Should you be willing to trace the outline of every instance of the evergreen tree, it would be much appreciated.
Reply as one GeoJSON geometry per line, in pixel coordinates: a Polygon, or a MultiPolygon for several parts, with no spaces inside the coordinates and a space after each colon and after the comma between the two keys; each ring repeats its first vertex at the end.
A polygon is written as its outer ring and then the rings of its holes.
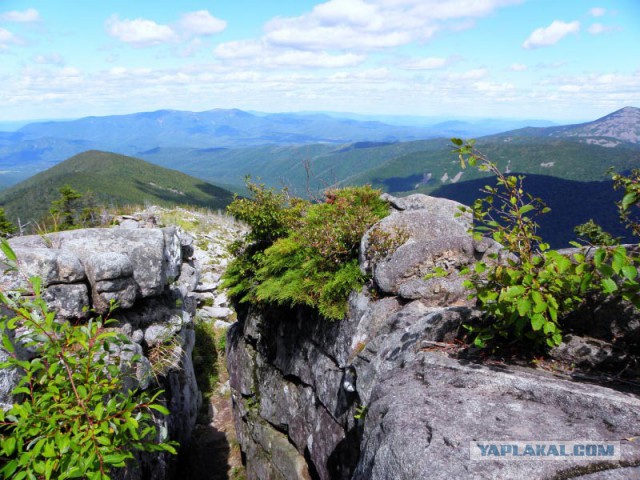
{"type": "Polygon", "coordinates": [[[79,207],[79,201],[83,196],[69,185],[64,185],[59,189],[60,197],[58,200],[52,202],[50,212],[53,215],[60,215],[61,218],[60,229],[69,229],[76,226],[76,219],[79,207]]]}
{"type": "Polygon", "coordinates": [[[16,228],[6,217],[4,209],[0,207],[0,237],[6,237],[11,235],[16,232],[16,228]]]}

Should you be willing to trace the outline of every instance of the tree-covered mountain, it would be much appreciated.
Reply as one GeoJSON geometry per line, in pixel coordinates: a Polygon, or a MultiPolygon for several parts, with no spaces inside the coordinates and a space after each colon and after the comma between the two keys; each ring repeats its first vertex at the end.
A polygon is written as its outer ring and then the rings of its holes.
{"type": "Polygon", "coordinates": [[[164,110],[123,115],[83,118],[70,121],[39,121],[24,126],[17,131],[0,132],[0,187],[16,183],[39,171],[43,171],[75,154],[92,149],[108,151],[134,156],[157,149],[180,149],[182,159],[186,151],[191,151],[195,157],[201,157],[201,153],[222,148],[241,149],[267,146],[333,145],[401,142],[440,137],[463,136],[480,136],[526,125],[541,125],[540,121],[486,119],[482,120],[445,121],[441,118],[417,117],[371,116],[318,112],[269,114],[236,110],[217,109],[203,112],[164,110]]]}
{"type": "Polygon", "coordinates": [[[31,219],[38,220],[48,213],[51,202],[59,197],[59,189],[66,184],[81,193],[91,192],[96,202],[106,206],[150,203],[169,206],[174,205],[192,205],[213,208],[223,208],[234,198],[231,192],[180,172],[164,168],[139,159],[101,151],[88,151],[77,155],[0,193],[0,207],[4,207],[8,218],[15,222],[18,217],[24,222],[31,219]]]}

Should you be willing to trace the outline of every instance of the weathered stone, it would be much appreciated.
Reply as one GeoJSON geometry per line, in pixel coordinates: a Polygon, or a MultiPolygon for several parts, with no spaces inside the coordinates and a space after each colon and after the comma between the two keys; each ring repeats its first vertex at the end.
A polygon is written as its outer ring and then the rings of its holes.
{"type": "Polygon", "coordinates": [[[424,210],[430,215],[448,218],[461,225],[467,230],[471,228],[473,219],[471,213],[467,212],[463,213],[460,209],[465,206],[452,200],[420,194],[414,194],[404,197],[395,197],[385,193],[380,197],[384,200],[388,201],[393,208],[400,211],[415,210],[424,210]]]}
{"type": "Polygon", "coordinates": [[[256,375],[256,365],[255,361],[256,353],[252,346],[246,343],[244,338],[241,333],[239,325],[236,323],[227,331],[227,363],[234,367],[229,369],[229,376],[231,388],[236,391],[245,396],[255,395],[257,391],[257,387],[255,383],[256,375]]]}
{"type": "Polygon", "coordinates": [[[136,229],[140,228],[139,226],[139,222],[135,220],[129,219],[125,219],[119,223],[119,228],[126,229],[136,229]]]}
{"type": "MultiPolygon", "coordinates": [[[[81,282],[86,278],[84,268],[78,257],[70,252],[57,249],[45,248],[30,248],[22,246],[25,242],[17,241],[28,237],[18,237],[15,239],[11,239],[10,243],[19,259],[23,280],[36,275],[41,278],[45,287],[53,284],[81,282]]],[[[20,286],[25,286],[26,282],[21,281],[20,286]]]]}
{"type": "Polygon", "coordinates": [[[370,238],[373,231],[377,230],[388,234],[397,239],[400,234],[405,240],[404,245],[411,243],[420,243],[438,239],[447,239],[453,237],[468,237],[467,232],[468,228],[465,222],[459,223],[453,220],[452,216],[442,216],[436,215],[425,209],[419,210],[395,211],[374,225],[362,238],[360,249],[360,263],[365,272],[375,269],[371,249],[370,238]]]}
{"type": "MultiPolygon", "coordinates": [[[[13,368],[0,368],[0,409],[5,410],[5,411],[11,408],[14,398],[11,392],[17,386],[21,376],[17,370],[13,368]]],[[[9,355],[7,351],[0,347],[0,362],[8,361],[9,355]]]]}
{"type": "MultiPolygon", "coordinates": [[[[568,459],[562,462],[538,461],[533,462],[469,461],[469,442],[473,440],[509,440],[592,439],[616,441],[630,436],[640,422],[640,402],[638,398],[602,387],[561,380],[528,371],[516,371],[463,363],[437,353],[420,353],[416,360],[382,376],[368,403],[361,457],[353,478],[357,480],[410,479],[429,477],[435,479],[466,478],[508,479],[519,478],[554,478],[563,471],[573,468],[586,468],[588,462],[568,459]]],[[[630,442],[625,448],[624,461],[633,464],[640,461],[640,446],[630,442]]]]}
{"type": "Polygon", "coordinates": [[[199,279],[199,271],[193,266],[186,263],[182,265],[181,270],[180,276],[178,277],[177,282],[186,286],[188,291],[194,291],[198,283],[199,279]]]}
{"type": "Polygon", "coordinates": [[[74,319],[85,318],[90,307],[88,290],[85,284],[58,284],[49,286],[45,291],[43,296],[49,307],[56,311],[58,316],[67,319],[74,319]]]}
{"type": "Polygon", "coordinates": [[[393,253],[376,264],[374,270],[374,281],[381,291],[394,294],[409,299],[423,298],[427,302],[434,306],[454,305],[458,303],[464,303],[468,294],[462,284],[464,280],[458,273],[460,269],[467,267],[491,253],[498,253],[500,245],[488,239],[478,242],[466,235],[404,244],[393,253]],[[479,253],[478,246],[484,251],[479,253]],[[438,273],[444,272],[445,277],[438,273]]]}
{"type": "Polygon", "coordinates": [[[133,265],[128,255],[114,252],[105,252],[103,253],[97,253],[89,257],[85,261],[85,265],[89,280],[93,283],[103,281],[121,279],[133,276],[133,265]]]}
{"type": "Polygon", "coordinates": [[[95,284],[92,292],[94,309],[100,313],[105,313],[109,308],[111,302],[115,302],[119,308],[126,309],[131,308],[134,304],[137,297],[137,286],[133,278],[131,277],[124,279],[119,279],[115,281],[110,281],[98,282],[95,284]],[[117,290],[113,290],[117,287],[121,288],[117,290]],[[106,291],[100,289],[107,289],[106,291]]]}
{"type": "Polygon", "coordinates": [[[205,306],[200,309],[200,314],[201,318],[206,319],[223,319],[221,320],[229,319],[236,313],[232,310],[225,307],[213,307],[205,306]]]}
{"type": "Polygon", "coordinates": [[[163,343],[173,338],[175,334],[181,330],[182,326],[182,318],[176,315],[172,315],[165,323],[159,324],[153,324],[146,329],[144,335],[144,339],[148,346],[163,343]]]}
{"type": "Polygon", "coordinates": [[[627,357],[627,353],[616,348],[610,343],[600,340],[592,338],[587,338],[574,335],[568,335],[563,339],[563,343],[553,348],[550,352],[551,357],[571,365],[588,368],[594,368],[600,366],[622,365],[627,357]]]}
{"type": "Polygon", "coordinates": [[[168,227],[161,229],[164,236],[163,269],[162,276],[166,282],[170,282],[174,281],[179,277],[181,272],[182,254],[181,240],[178,231],[176,227],[168,227]]]}
{"type": "MultiPolygon", "coordinates": [[[[155,296],[161,293],[165,285],[167,268],[165,258],[165,234],[157,229],[80,229],[48,234],[47,238],[53,247],[66,250],[76,255],[86,264],[91,262],[102,253],[127,255],[133,268],[133,276],[139,288],[139,293],[141,297],[155,296]]],[[[101,280],[118,278],[106,273],[107,278],[93,277],[101,280]]],[[[125,268],[123,275],[128,277],[125,264],[117,263],[125,268]]]]}

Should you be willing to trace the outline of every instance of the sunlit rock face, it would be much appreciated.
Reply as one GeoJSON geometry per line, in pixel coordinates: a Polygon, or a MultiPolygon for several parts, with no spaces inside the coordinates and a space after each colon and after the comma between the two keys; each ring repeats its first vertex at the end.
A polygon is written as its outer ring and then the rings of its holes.
{"type": "MultiPolygon", "coordinates": [[[[481,318],[462,286],[461,268],[483,258],[501,260],[500,245],[487,239],[477,243],[467,233],[469,218],[455,216],[459,205],[447,200],[417,195],[402,200],[387,196],[393,212],[376,227],[392,232],[405,228],[404,242],[382,258],[371,254],[370,230],[361,241],[361,268],[372,277],[362,292],[352,292],[348,317],[338,322],[329,322],[307,308],[245,308],[238,311],[238,322],[228,331],[227,358],[238,440],[245,455],[248,479],[351,479],[364,480],[564,478],[606,479],[640,477],[640,442],[629,440],[640,432],[640,402],[637,389],[582,381],[532,368],[503,364],[488,364],[450,354],[465,325],[481,318]],[[499,458],[470,461],[470,442],[481,440],[511,441],[564,440],[622,441],[622,460],[572,458],[561,461],[505,461],[499,458]],[[445,276],[424,279],[438,267],[446,272],[445,276]]],[[[573,360],[596,366],[598,361],[629,361],[628,356],[615,354],[620,348],[637,352],[638,318],[624,306],[608,305],[604,310],[592,305],[573,320],[577,328],[566,347],[552,353],[565,363],[573,360]],[[602,316],[602,312],[625,313],[624,321],[617,315],[602,316]],[[599,341],[578,341],[591,335],[599,341]],[[589,353],[580,346],[590,345],[589,353]]]]}

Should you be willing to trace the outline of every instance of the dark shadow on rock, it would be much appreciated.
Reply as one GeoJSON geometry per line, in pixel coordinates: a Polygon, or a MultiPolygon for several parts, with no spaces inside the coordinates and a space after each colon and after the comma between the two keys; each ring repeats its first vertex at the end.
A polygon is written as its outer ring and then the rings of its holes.
{"type": "Polygon", "coordinates": [[[360,447],[361,433],[357,425],[348,431],[344,439],[340,441],[329,457],[327,463],[327,469],[333,480],[346,480],[351,478],[359,459],[360,453],[360,447]]]}
{"type": "Polygon", "coordinates": [[[212,424],[207,425],[197,425],[190,444],[183,446],[180,451],[177,473],[174,478],[178,479],[201,480],[229,480],[228,471],[228,461],[230,453],[230,446],[225,433],[216,429],[212,424]]]}

